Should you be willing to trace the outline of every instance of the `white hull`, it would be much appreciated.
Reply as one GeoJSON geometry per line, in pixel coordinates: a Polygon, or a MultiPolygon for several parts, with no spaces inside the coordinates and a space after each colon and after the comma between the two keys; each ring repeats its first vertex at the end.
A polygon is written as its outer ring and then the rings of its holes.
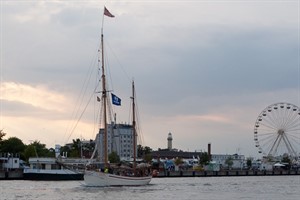
{"type": "Polygon", "coordinates": [[[106,173],[94,171],[90,171],[86,170],[84,176],[84,180],[87,186],[95,186],[99,187],[110,186],[138,186],[145,185],[149,184],[152,178],[152,176],[142,177],[137,177],[123,176],[106,173]]]}

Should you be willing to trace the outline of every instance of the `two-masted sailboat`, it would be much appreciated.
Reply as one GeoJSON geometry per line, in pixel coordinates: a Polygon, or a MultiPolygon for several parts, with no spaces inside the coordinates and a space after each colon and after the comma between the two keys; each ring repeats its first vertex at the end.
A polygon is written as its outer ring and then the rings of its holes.
{"type": "MultiPolygon", "coordinates": [[[[92,166],[87,166],[84,175],[84,181],[87,186],[135,186],[146,185],[150,183],[152,176],[149,169],[143,168],[138,168],[138,165],[136,164],[137,140],[135,114],[135,93],[134,82],[132,82],[132,107],[133,111],[132,118],[132,126],[133,148],[133,162],[132,166],[123,167],[119,165],[114,165],[114,168],[108,161],[108,140],[107,142],[108,134],[107,111],[107,95],[108,91],[106,87],[105,71],[104,54],[104,49],[103,28],[102,26],[101,37],[101,66],[102,74],[101,78],[102,84],[102,94],[101,101],[103,104],[102,112],[101,114],[103,118],[103,137],[102,144],[95,144],[98,145],[103,145],[103,159],[104,163],[99,167],[92,166]]],[[[115,17],[104,7],[104,15],[110,17],[115,17]]]]}

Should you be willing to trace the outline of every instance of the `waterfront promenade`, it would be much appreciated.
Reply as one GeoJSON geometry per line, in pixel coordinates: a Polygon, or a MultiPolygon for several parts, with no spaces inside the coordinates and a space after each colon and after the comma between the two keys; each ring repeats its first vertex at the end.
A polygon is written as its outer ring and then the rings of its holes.
{"type": "MultiPolygon", "coordinates": [[[[281,176],[296,175],[300,175],[300,170],[276,170],[272,171],[252,170],[233,170],[211,171],[169,171],[165,170],[167,171],[161,171],[155,176],[152,177],[157,178],[188,177],[222,177],[243,176],[281,176]]],[[[0,171],[0,180],[22,180],[23,178],[23,171],[21,170],[14,170],[12,171],[0,171]]]]}
{"type": "Polygon", "coordinates": [[[161,171],[155,176],[153,176],[157,178],[174,177],[214,177],[233,176],[270,176],[291,175],[300,175],[300,170],[275,170],[271,171],[255,170],[224,170],[222,171],[161,171]]]}

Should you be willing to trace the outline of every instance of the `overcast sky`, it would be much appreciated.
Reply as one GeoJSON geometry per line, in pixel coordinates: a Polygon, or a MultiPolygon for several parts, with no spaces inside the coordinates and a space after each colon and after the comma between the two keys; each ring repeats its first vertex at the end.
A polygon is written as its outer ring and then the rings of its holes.
{"type": "Polygon", "coordinates": [[[212,153],[232,154],[236,153],[257,157],[253,132],[254,124],[260,112],[269,105],[279,102],[287,102],[300,106],[299,87],[299,1],[252,0],[184,1],[66,1],[10,1],[2,0],[0,4],[1,18],[0,36],[1,46],[0,129],[7,133],[6,138],[14,136],[21,138],[26,145],[35,139],[47,145],[48,149],[58,143],[62,145],[76,138],[94,139],[96,132],[93,107],[96,103],[93,97],[89,106],[73,132],[72,128],[78,119],[77,106],[83,109],[94,88],[97,65],[97,50],[99,46],[104,4],[116,18],[104,17],[104,27],[105,47],[108,55],[109,73],[108,77],[110,89],[122,99],[122,107],[115,107],[118,122],[129,123],[131,79],[135,79],[142,138],[142,144],[154,149],[167,147],[167,136],[170,131],[173,136],[173,147],[186,151],[206,151],[208,142],[212,144],[212,153]],[[82,92],[86,89],[86,99],[80,104],[82,92]],[[85,80],[92,80],[90,85],[85,85],[85,80]]]}

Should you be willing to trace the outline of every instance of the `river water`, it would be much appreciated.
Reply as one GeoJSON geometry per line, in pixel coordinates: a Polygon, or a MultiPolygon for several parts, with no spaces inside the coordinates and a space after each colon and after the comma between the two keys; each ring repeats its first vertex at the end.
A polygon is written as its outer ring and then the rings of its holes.
{"type": "Polygon", "coordinates": [[[246,200],[250,199],[265,200],[300,200],[300,176],[260,176],[247,177],[205,177],[183,178],[158,178],[152,179],[151,184],[146,186],[132,187],[106,187],[102,188],[92,187],[85,187],[83,181],[22,181],[18,180],[10,181],[0,181],[0,200],[27,200],[36,199],[41,200],[45,199],[58,200],[79,200],[88,199],[107,200],[172,200],[176,199],[183,200],[196,200],[241,199],[246,200]]]}

